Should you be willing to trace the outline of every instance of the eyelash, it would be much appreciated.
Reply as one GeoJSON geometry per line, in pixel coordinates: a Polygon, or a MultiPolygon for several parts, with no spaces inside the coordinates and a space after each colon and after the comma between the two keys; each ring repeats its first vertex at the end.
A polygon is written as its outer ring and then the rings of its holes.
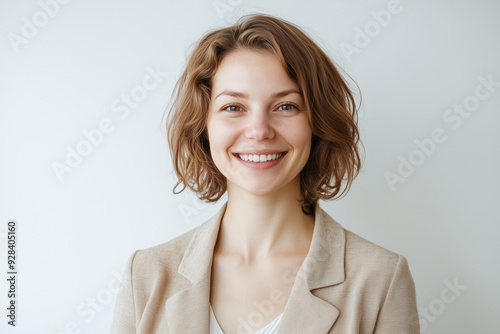
{"type": "MultiPolygon", "coordinates": [[[[238,111],[234,111],[226,110],[227,108],[232,107],[238,107],[242,109],[243,109],[242,107],[236,104],[228,104],[230,105],[226,105],[220,109],[223,111],[227,111],[231,113],[240,112],[238,111]]],[[[287,102],[285,103],[279,104],[277,108],[279,109],[280,107],[287,106],[291,106],[295,108],[297,110],[299,110],[299,107],[295,104],[287,102]]],[[[291,111],[294,109],[290,109],[288,110],[279,110],[282,111],[291,111]]]]}

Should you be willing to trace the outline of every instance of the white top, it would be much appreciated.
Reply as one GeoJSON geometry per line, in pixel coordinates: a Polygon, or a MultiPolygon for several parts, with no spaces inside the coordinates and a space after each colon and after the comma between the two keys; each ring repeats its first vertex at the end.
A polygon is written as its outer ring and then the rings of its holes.
{"type": "MultiPolygon", "coordinates": [[[[277,331],[283,313],[282,313],[267,325],[256,332],[252,333],[255,334],[275,334],[277,331]]],[[[212,308],[210,304],[210,334],[224,334],[224,333],[221,328],[216,319],[212,308]]]]}

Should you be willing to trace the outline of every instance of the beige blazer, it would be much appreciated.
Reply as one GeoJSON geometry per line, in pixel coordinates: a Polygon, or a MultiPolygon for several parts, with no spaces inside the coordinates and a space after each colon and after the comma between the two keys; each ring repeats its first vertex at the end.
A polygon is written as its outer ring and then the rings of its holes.
{"type": "MultiPolygon", "coordinates": [[[[405,257],[378,246],[345,229],[317,205],[315,217],[315,224],[310,248],[297,274],[279,325],[277,334],[321,334],[328,333],[343,334],[366,333],[389,334],[420,334],[414,282],[405,257]]],[[[128,261],[116,301],[111,334],[149,334],[158,333],[181,334],[200,334],[209,333],[209,305],[211,266],[214,247],[227,202],[216,215],[199,226],[163,244],[148,249],[135,251],[128,261]]]]}

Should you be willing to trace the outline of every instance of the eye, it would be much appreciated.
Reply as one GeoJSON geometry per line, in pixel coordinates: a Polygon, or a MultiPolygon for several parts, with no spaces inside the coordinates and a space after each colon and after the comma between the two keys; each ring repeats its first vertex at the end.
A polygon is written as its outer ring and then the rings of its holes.
{"type": "Polygon", "coordinates": [[[243,110],[240,106],[236,105],[228,105],[224,106],[221,110],[231,112],[238,112],[243,110]]]}
{"type": "Polygon", "coordinates": [[[292,111],[300,109],[295,104],[287,103],[283,103],[285,104],[281,104],[278,108],[279,111],[292,111]]]}

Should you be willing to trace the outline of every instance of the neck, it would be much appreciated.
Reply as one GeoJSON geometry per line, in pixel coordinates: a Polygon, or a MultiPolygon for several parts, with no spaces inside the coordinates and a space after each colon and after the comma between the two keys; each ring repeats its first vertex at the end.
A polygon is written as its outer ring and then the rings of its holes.
{"type": "Polygon", "coordinates": [[[226,209],[222,220],[216,247],[216,251],[226,254],[237,255],[247,264],[277,256],[301,254],[308,251],[314,226],[314,216],[303,214],[300,200],[300,189],[299,180],[297,179],[281,189],[271,194],[263,196],[257,196],[228,185],[228,200],[226,209]]]}

